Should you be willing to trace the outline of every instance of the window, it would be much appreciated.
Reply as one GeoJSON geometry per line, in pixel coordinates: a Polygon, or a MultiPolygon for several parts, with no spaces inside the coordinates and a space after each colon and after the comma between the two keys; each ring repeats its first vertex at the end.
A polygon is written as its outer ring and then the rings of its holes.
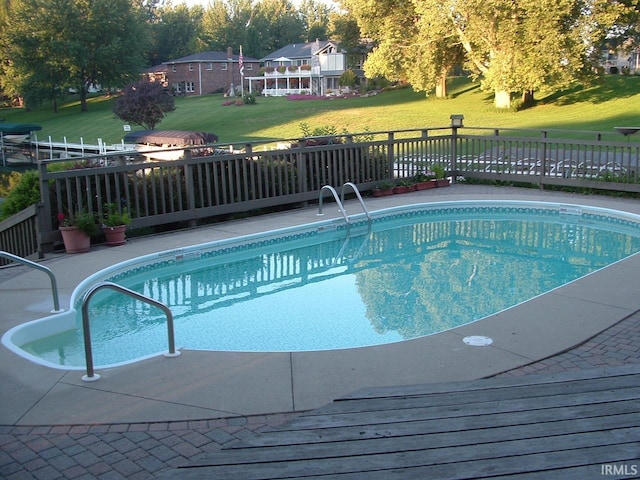
{"type": "Polygon", "coordinates": [[[177,71],[177,67],[176,64],[173,64],[172,67],[172,72],[176,72],[177,71]]]}
{"type": "Polygon", "coordinates": [[[222,63],[221,66],[221,70],[225,71],[229,68],[228,67],[227,63],[222,63]]]}
{"type": "Polygon", "coordinates": [[[178,82],[179,83],[173,83],[172,86],[175,93],[178,94],[182,92],[181,84],[182,86],[182,84],[178,82]]]}
{"type": "Polygon", "coordinates": [[[188,69],[189,71],[193,71],[193,64],[189,63],[188,65],[188,69]]]}
{"type": "Polygon", "coordinates": [[[244,66],[246,70],[250,70],[249,71],[253,70],[253,65],[251,64],[245,64],[244,66]]]}
{"type": "Polygon", "coordinates": [[[185,92],[188,93],[194,93],[195,91],[195,86],[194,82],[185,82],[185,92]]]}
{"type": "Polygon", "coordinates": [[[208,62],[206,65],[206,70],[211,70],[213,69],[212,62],[208,62]]]}

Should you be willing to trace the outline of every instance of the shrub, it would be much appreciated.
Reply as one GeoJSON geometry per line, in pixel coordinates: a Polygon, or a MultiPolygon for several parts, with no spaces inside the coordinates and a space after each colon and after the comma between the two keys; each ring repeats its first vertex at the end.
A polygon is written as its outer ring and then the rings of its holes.
{"type": "Polygon", "coordinates": [[[339,85],[342,86],[349,87],[353,87],[356,85],[357,77],[354,71],[350,69],[348,69],[343,72],[339,79],[339,85]]]}
{"type": "Polygon", "coordinates": [[[243,100],[244,98],[244,103],[247,104],[252,105],[256,103],[256,98],[255,94],[251,93],[248,93],[244,95],[243,100]]]}
{"type": "Polygon", "coordinates": [[[6,218],[17,213],[30,206],[40,202],[40,195],[39,176],[37,171],[33,170],[28,170],[21,175],[17,184],[11,190],[5,200],[0,206],[1,214],[1,218],[6,218]]]}

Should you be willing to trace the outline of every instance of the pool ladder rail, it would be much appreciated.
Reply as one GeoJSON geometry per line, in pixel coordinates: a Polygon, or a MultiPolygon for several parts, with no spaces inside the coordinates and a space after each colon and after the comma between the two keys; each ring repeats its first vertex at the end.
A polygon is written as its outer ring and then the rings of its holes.
{"type": "Polygon", "coordinates": [[[49,268],[11,253],[4,251],[0,251],[0,257],[8,259],[21,264],[29,266],[37,270],[43,271],[49,276],[51,285],[54,308],[51,312],[54,313],[60,313],[64,311],[60,306],[56,277],[49,268]]]}
{"type": "Polygon", "coordinates": [[[168,340],[168,352],[163,355],[166,357],[174,357],[178,356],[182,353],[175,350],[175,338],[173,316],[169,307],[162,303],[144,295],[111,282],[101,282],[89,289],[84,295],[82,301],[82,316],[83,332],[87,373],[81,379],[86,382],[91,382],[99,380],[100,376],[94,372],[90,327],[88,308],[89,302],[94,294],[98,291],[104,289],[112,289],[141,301],[148,303],[161,309],[165,314],[167,318],[168,340]]]}
{"type": "Polygon", "coordinates": [[[371,216],[356,185],[350,181],[343,184],[340,197],[335,189],[335,188],[329,185],[324,185],[321,189],[319,195],[319,206],[317,215],[320,216],[324,215],[322,211],[323,209],[323,192],[325,189],[330,191],[333,196],[344,219],[347,225],[350,225],[350,221],[344,206],[344,201],[345,187],[351,187],[355,194],[369,222],[371,222],[371,216]]]}

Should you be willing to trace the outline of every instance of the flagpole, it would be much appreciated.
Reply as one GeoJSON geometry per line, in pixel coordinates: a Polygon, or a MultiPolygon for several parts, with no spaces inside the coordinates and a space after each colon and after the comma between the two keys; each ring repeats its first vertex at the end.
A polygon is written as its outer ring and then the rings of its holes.
{"type": "Polygon", "coordinates": [[[241,97],[244,102],[244,71],[243,58],[242,45],[240,45],[239,64],[239,69],[241,77],[241,97]]]}

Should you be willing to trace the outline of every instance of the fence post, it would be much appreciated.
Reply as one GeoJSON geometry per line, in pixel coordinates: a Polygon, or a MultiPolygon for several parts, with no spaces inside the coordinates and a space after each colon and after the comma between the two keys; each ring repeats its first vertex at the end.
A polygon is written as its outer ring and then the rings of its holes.
{"type": "MultiPolygon", "coordinates": [[[[195,196],[196,186],[194,185],[193,164],[191,163],[185,163],[185,187],[187,198],[187,208],[191,213],[192,217],[187,221],[190,228],[196,227],[195,212],[196,207],[195,202],[195,196]]],[[[185,160],[190,161],[192,157],[192,153],[190,149],[185,149],[183,157],[185,160]]]]}
{"type": "Polygon", "coordinates": [[[50,232],[54,231],[53,220],[53,208],[51,201],[49,182],[47,175],[48,171],[46,161],[38,160],[38,169],[40,188],[41,205],[37,209],[37,217],[36,221],[39,230],[38,235],[38,248],[41,253],[48,253],[54,250],[53,244],[49,242],[45,243],[43,236],[43,232],[50,232]]]}
{"type": "Polygon", "coordinates": [[[455,183],[457,174],[457,156],[458,128],[462,128],[464,126],[463,123],[464,116],[459,114],[453,114],[450,116],[451,122],[452,135],[451,148],[451,161],[450,159],[451,168],[450,172],[452,177],[451,183],[455,183]]]}
{"type": "MultiPolygon", "coordinates": [[[[305,193],[309,191],[309,185],[307,179],[307,171],[305,158],[306,154],[304,150],[306,143],[304,139],[300,139],[297,143],[297,150],[296,156],[297,172],[299,193],[305,193]]],[[[304,201],[305,205],[308,203],[304,201]]]]}
{"type": "Polygon", "coordinates": [[[388,179],[393,181],[395,177],[394,164],[394,132],[389,132],[387,141],[388,145],[387,150],[387,158],[389,175],[388,179]]]}

